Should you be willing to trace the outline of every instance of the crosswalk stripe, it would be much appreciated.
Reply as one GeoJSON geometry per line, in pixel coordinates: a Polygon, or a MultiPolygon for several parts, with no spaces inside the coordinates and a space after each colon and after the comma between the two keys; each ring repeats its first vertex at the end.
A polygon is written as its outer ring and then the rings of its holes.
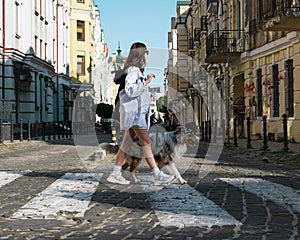
{"type": "Polygon", "coordinates": [[[103,174],[101,173],[67,173],[54,182],[27,203],[12,215],[12,218],[29,217],[37,216],[42,217],[56,217],[60,216],[74,218],[83,218],[85,212],[88,207],[90,201],[103,174]]]}
{"type": "Polygon", "coordinates": [[[30,172],[31,171],[1,171],[0,174],[0,187],[2,187],[7,184],[8,184],[13,181],[20,177],[21,177],[26,174],[30,172]]]}
{"type": "Polygon", "coordinates": [[[221,178],[219,179],[241,189],[243,189],[258,196],[263,198],[263,199],[272,201],[277,204],[287,209],[290,208],[297,212],[300,212],[300,193],[294,190],[293,188],[261,179],[262,178],[221,178]]]}
{"type": "Polygon", "coordinates": [[[152,206],[160,222],[160,225],[164,227],[169,227],[173,226],[175,227],[212,226],[216,225],[220,226],[227,225],[241,225],[241,223],[220,207],[187,184],[183,185],[173,184],[168,188],[160,191],[150,193],[149,198],[152,206]]]}

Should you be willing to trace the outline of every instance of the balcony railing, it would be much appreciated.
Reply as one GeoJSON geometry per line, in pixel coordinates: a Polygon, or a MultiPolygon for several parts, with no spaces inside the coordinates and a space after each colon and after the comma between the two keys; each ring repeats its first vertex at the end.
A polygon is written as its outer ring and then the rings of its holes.
{"type": "Polygon", "coordinates": [[[208,63],[217,63],[230,62],[234,61],[239,58],[241,54],[245,49],[244,32],[241,30],[223,30],[221,31],[214,31],[207,37],[206,46],[206,57],[205,61],[208,63]]]}
{"type": "Polygon", "coordinates": [[[207,16],[201,16],[201,27],[200,28],[202,32],[207,32],[208,30],[208,21],[207,16]]]}
{"type": "Polygon", "coordinates": [[[207,12],[210,13],[216,13],[217,11],[218,0],[207,0],[207,12]]]}
{"type": "Polygon", "coordinates": [[[300,0],[269,0],[265,1],[261,1],[259,7],[259,11],[260,23],[263,28],[268,31],[293,31],[300,30],[300,0]]]}
{"type": "Polygon", "coordinates": [[[195,28],[194,31],[194,41],[197,45],[200,41],[201,37],[201,32],[202,32],[200,28],[195,28]]]}
{"type": "Polygon", "coordinates": [[[190,50],[194,50],[194,47],[198,45],[199,45],[201,37],[201,33],[204,32],[200,29],[202,28],[195,28],[193,34],[193,36],[189,36],[188,41],[188,49],[190,50]]]}

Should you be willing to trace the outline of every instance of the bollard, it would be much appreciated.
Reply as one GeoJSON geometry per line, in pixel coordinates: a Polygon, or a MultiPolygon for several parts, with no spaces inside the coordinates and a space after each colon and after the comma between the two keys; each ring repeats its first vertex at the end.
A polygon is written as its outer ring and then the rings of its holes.
{"type": "Polygon", "coordinates": [[[54,120],[52,124],[53,124],[52,134],[53,136],[53,140],[56,140],[56,132],[55,128],[56,124],[55,126],[55,122],[54,120]]]}
{"type": "Polygon", "coordinates": [[[283,119],[283,128],[284,138],[283,142],[284,146],[284,151],[288,152],[289,148],[288,147],[288,141],[287,126],[287,114],[284,114],[282,115],[283,119]]]}
{"type": "Polygon", "coordinates": [[[119,128],[119,136],[117,142],[118,145],[122,143],[121,142],[123,141],[124,134],[124,130],[120,130],[119,128]]]}
{"type": "Polygon", "coordinates": [[[238,146],[237,139],[237,120],[235,117],[233,121],[234,127],[234,146],[238,147],[236,146],[238,146]]]}
{"type": "MultiPolygon", "coordinates": [[[[218,120],[217,118],[214,122],[213,120],[213,126],[214,124],[213,129],[214,129],[212,138],[212,142],[214,143],[218,142],[216,141],[217,137],[217,133],[218,127],[217,128],[218,124],[218,120]]],[[[195,133],[195,131],[192,132],[195,133]]]]}
{"type": "Polygon", "coordinates": [[[116,139],[117,141],[116,136],[116,130],[114,127],[112,130],[112,144],[113,142],[115,146],[116,145],[116,141],[117,143],[116,139]]]}
{"type": "Polygon", "coordinates": [[[66,126],[66,122],[64,121],[62,121],[62,138],[64,139],[66,135],[66,130],[65,132],[66,126]]]}
{"type": "Polygon", "coordinates": [[[28,141],[31,141],[31,124],[29,119],[28,122],[28,141]]]}
{"type": "Polygon", "coordinates": [[[205,141],[208,141],[208,121],[205,121],[205,141]]]}
{"type": "Polygon", "coordinates": [[[52,123],[48,122],[48,140],[51,140],[51,124],[52,123]]]}
{"type": "Polygon", "coordinates": [[[21,117],[20,122],[20,142],[24,141],[23,140],[23,120],[21,117]]]}
{"type": "Polygon", "coordinates": [[[64,138],[68,138],[68,121],[64,121],[64,138]]]}
{"type": "Polygon", "coordinates": [[[211,139],[211,133],[212,131],[211,126],[212,128],[211,124],[211,120],[209,120],[208,123],[208,140],[210,143],[211,139]]]}
{"type": "Polygon", "coordinates": [[[204,127],[204,123],[202,120],[201,133],[202,131],[201,137],[201,141],[204,141],[204,134],[205,136],[204,127]]]}
{"type": "Polygon", "coordinates": [[[11,117],[11,137],[10,141],[13,142],[14,142],[14,129],[13,122],[13,118],[12,113],[10,119],[11,117]]]}
{"type": "Polygon", "coordinates": [[[247,147],[250,148],[251,148],[251,128],[250,121],[250,117],[247,117],[247,147]]]}
{"type": "Polygon", "coordinates": [[[69,138],[70,135],[71,137],[70,130],[71,132],[70,127],[69,121],[66,121],[66,138],[69,138]]]}
{"type": "Polygon", "coordinates": [[[69,136],[72,137],[73,133],[72,123],[73,122],[69,121],[69,130],[70,128],[69,136]]]}
{"type": "Polygon", "coordinates": [[[1,117],[0,120],[0,144],[2,144],[4,140],[3,137],[3,121],[1,117]]]}
{"type": "Polygon", "coordinates": [[[263,116],[263,149],[266,150],[268,149],[268,144],[267,146],[268,141],[267,136],[267,117],[265,116],[263,116]]]}
{"type": "Polygon", "coordinates": [[[45,122],[42,122],[42,140],[45,141],[46,131],[46,126],[45,122]]]}
{"type": "MultiPolygon", "coordinates": [[[[56,134],[57,132],[57,139],[60,139],[61,137],[61,136],[60,121],[57,121],[57,129],[56,134]]],[[[54,130],[56,126],[55,123],[54,121],[54,123],[54,130]]],[[[55,134],[55,129],[54,132],[55,134]]]]}

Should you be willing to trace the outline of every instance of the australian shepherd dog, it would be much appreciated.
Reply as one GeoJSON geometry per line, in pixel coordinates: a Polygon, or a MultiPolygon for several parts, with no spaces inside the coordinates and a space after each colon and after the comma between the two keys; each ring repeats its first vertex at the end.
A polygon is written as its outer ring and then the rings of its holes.
{"type": "MultiPolygon", "coordinates": [[[[185,132],[181,126],[174,131],[169,132],[163,131],[150,131],[151,145],[152,151],[154,155],[155,160],[157,164],[160,169],[166,167],[170,174],[175,176],[181,185],[187,183],[187,181],[183,179],[181,175],[176,166],[175,162],[180,161],[183,155],[187,150],[188,146],[193,147],[198,146],[199,138],[195,135],[190,132],[185,132]]],[[[136,183],[140,181],[136,176],[135,172],[137,168],[140,164],[143,158],[140,152],[138,154],[136,149],[140,149],[141,152],[141,147],[138,139],[134,139],[133,141],[136,146],[131,148],[134,149],[129,153],[125,153],[126,155],[122,168],[122,171],[126,170],[128,167],[133,180],[136,183]]],[[[107,143],[101,143],[100,146],[100,151],[104,151],[108,154],[116,154],[120,147],[107,143]]]]}

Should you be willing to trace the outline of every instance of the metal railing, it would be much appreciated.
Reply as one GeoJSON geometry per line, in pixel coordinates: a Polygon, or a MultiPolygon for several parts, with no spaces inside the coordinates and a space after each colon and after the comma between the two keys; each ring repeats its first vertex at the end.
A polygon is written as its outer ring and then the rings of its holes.
{"type": "Polygon", "coordinates": [[[240,30],[216,30],[212,32],[211,32],[207,38],[206,46],[206,50],[207,56],[217,53],[240,53],[244,51],[245,50],[244,31],[240,30]]]}
{"type": "Polygon", "coordinates": [[[293,13],[300,12],[300,0],[267,0],[265,1],[261,1],[259,8],[260,13],[261,21],[263,18],[266,19],[272,18],[279,15],[293,15],[293,13]]]}
{"type": "Polygon", "coordinates": [[[47,122],[37,123],[25,122],[21,119],[19,123],[5,122],[0,118],[0,144],[7,140],[13,142],[17,140],[20,141],[29,140],[27,141],[36,140],[54,140],[59,139],[68,138],[72,136],[72,125],[70,121],[61,121],[47,122]]]}

